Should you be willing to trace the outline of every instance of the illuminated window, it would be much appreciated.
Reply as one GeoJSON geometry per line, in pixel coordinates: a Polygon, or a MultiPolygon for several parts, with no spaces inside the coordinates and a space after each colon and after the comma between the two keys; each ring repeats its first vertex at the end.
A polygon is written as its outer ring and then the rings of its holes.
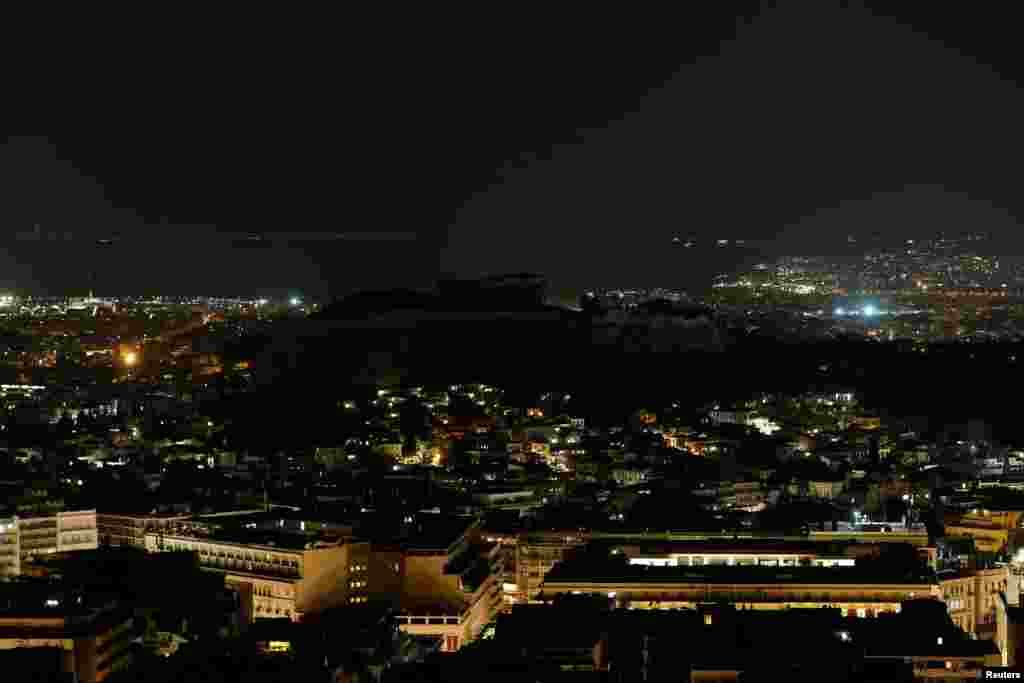
{"type": "Polygon", "coordinates": [[[704,617],[704,621],[705,625],[712,625],[713,621],[713,616],[710,614],[706,614],[704,617]]]}

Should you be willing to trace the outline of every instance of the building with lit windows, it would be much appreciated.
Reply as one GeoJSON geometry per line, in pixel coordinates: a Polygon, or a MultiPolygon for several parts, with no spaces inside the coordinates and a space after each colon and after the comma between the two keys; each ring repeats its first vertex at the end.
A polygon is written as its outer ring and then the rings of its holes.
{"type": "Polygon", "coordinates": [[[728,603],[744,609],[770,610],[828,607],[838,609],[845,616],[873,617],[885,613],[898,612],[902,601],[927,598],[940,599],[941,591],[935,573],[922,566],[920,570],[909,571],[879,562],[849,566],[742,566],[738,565],[658,566],[631,563],[628,558],[596,552],[584,552],[572,556],[555,566],[544,579],[539,596],[543,599],[567,594],[608,595],[620,608],[641,609],[690,609],[706,603],[728,603]]]}
{"type": "Polygon", "coordinates": [[[709,418],[712,424],[716,425],[728,424],[746,426],[756,417],[755,413],[739,408],[721,408],[715,405],[709,414],[709,418]]]}
{"type": "Polygon", "coordinates": [[[503,549],[500,543],[478,543],[479,521],[471,518],[424,515],[412,534],[401,545],[400,549],[382,550],[381,555],[386,561],[377,561],[375,548],[373,586],[393,586],[389,594],[379,596],[396,604],[398,613],[396,619],[400,629],[410,635],[439,643],[441,651],[452,652],[479,637],[483,629],[503,607],[503,549]]]}
{"type": "Polygon", "coordinates": [[[146,545],[145,539],[146,533],[169,529],[174,525],[185,521],[191,518],[190,514],[170,513],[114,513],[98,512],[97,517],[98,544],[106,546],[128,546],[145,549],[146,545]]]}
{"type": "Polygon", "coordinates": [[[549,531],[518,534],[515,543],[515,589],[507,592],[513,602],[526,602],[536,599],[548,573],[559,562],[567,558],[573,550],[588,545],[599,545],[633,565],[661,567],[742,566],[779,567],[853,567],[858,558],[877,557],[883,548],[892,542],[912,544],[923,564],[935,568],[934,548],[928,546],[926,535],[813,532],[807,540],[737,538],[715,534],[689,540],[681,533],[678,540],[667,538],[660,540],[645,534],[602,534],[598,532],[549,531]]]}
{"type": "Polygon", "coordinates": [[[36,559],[67,551],[97,549],[96,514],[95,510],[40,513],[23,512],[7,517],[0,517],[0,577],[21,575],[23,565],[36,559]]]}
{"type": "Polygon", "coordinates": [[[966,632],[981,637],[992,638],[997,627],[999,595],[1009,595],[1013,605],[1016,604],[1019,591],[1011,584],[1008,566],[974,571],[939,572],[939,579],[941,594],[954,623],[966,632]]]}
{"type": "Polygon", "coordinates": [[[994,639],[1002,656],[1001,667],[1015,667],[1020,662],[1024,662],[1024,608],[1009,600],[1006,594],[1000,593],[997,597],[996,608],[996,631],[994,639]]]}
{"type": "Polygon", "coordinates": [[[13,517],[0,517],[0,578],[20,575],[20,548],[17,518],[13,517]]]}
{"type": "Polygon", "coordinates": [[[671,567],[736,566],[781,567],[854,567],[858,557],[877,556],[878,547],[807,542],[803,543],[746,543],[737,541],[707,542],[665,544],[661,546],[645,544],[615,543],[611,549],[611,554],[624,556],[631,566],[671,567]]]}
{"type": "Polygon", "coordinates": [[[329,608],[366,602],[368,587],[370,543],[359,542],[348,536],[316,537],[286,532],[255,531],[251,533],[221,528],[199,521],[163,531],[152,531],[145,534],[147,552],[188,551],[197,553],[201,568],[224,573],[228,587],[238,592],[244,621],[249,623],[259,618],[288,618],[298,622],[306,614],[316,613],[329,608]]]}
{"type": "Polygon", "coordinates": [[[1021,527],[1024,516],[1024,510],[996,510],[984,508],[978,508],[962,512],[948,512],[945,521],[946,536],[968,536],[974,539],[977,550],[983,552],[1007,552],[1017,547],[1024,538],[1024,531],[1021,527]]]}
{"type": "Polygon", "coordinates": [[[0,651],[49,651],[55,655],[54,668],[69,679],[85,683],[100,683],[131,663],[131,639],[134,635],[132,609],[113,596],[74,590],[48,583],[15,581],[0,583],[0,651]]]}
{"type": "Polygon", "coordinates": [[[585,534],[567,532],[556,532],[521,533],[517,536],[515,550],[515,583],[514,590],[509,592],[509,597],[512,602],[523,602],[535,598],[539,593],[545,577],[555,564],[564,559],[571,550],[583,546],[590,540],[585,534]]]}

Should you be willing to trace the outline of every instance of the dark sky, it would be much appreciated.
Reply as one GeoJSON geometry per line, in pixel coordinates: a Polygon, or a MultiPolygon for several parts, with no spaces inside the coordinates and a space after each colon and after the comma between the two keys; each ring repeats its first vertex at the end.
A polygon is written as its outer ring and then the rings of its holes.
{"type": "Polygon", "coordinates": [[[352,13],[342,27],[312,15],[204,21],[172,36],[141,35],[130,48],[109,49],[100,66],[83,59],[63,62],[63,82],[48,82],[38,108],[52,111],[39,136],[0,142],[0,288],[77,294],[93,283],[98,292],[339,295],[355,289],[430,284],[439,274],[539,270],[563,287],[621,284],[691,285],[720,264],[682,260],[668,245],[672,234],[774,238],[803,245],[825,233],[965,223],[970,230],[990,225],[1017,235],[1020,96],[1017,90],[1011,16],[959,8],[946,16],[934,3],[872,3],[870,9],[813,2],[702,3],[724,8],[716,13],[671,9],[538,13],[519,7],[490,14],[430,9],[352,13]],[[236,239],[250,232],[268,233],[277,247],[240,249],[236,239]],[[118,243],[100,250],[93,240],[113,234],[118,243]],[[317,233],[348,233],[344,241],[324,242],[317,233]]]}
{"type": "MultiPolygon", "coordinates": [[[[454,221],[444,262],[448,267],[496,271],[515,269],[540,271],[567,285],[692,285],[726,264],[709,262],[713,255],[668,248],[673,234],[779,241],[779,249],[823,248],[823,235],[841,239],[847,232],[906,231],[909,237],[940,230],[991,229],[1020,241],[1017,219],[1021,210],[1015,159],[1020,149],[1019,123],[1023,100],[1011,73],[1001,74],[969,54],[978,46],[969,30],[934,15],[914,27],[876,12],[824,2],[782,3],[738,29],[735,39],[724,41],[717,55],[685,66],[620,121],[586,133],[579,144],[561,146],[549,160],[536,162],[467,202],[454,221]]],[[[983,26],[998,43],[997,17],[989,16],[983,26]]],[[[981,55],[1003,68],[1003,55],[981,55]]]]}

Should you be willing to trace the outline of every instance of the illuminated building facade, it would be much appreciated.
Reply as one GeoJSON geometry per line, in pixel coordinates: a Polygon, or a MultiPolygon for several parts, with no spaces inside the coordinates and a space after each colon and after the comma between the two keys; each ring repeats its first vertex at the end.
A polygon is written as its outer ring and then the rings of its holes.
{"type": "Polygon", "coordinates": [[[311,542],[279,535],[273,545],[214,539],[200,534],[147,532],[145,538],[147,552],[186,551],[197,553],[202,569],[223,572],[228,587],[238,592],[242,607],[243,619],[250,623],[257,618],[288,618],[297,622],[306,614],[319,612],[329,608],[366,602],[369,581],[369,544],[345,539],[311,542]]]}
{"type": "Polygon", "coordinates": [[[909,577],[895,572],[862,571],[856,567],[825,568],[819,567],[801,567],[783,568],[722,566],[712,567],[659,567],[606,564],[597,567],[568,561],[550,571],[540,592],[545,598],[569,594],[608,595],[619,608],[640,609],[694,609],[705,603],[728,603],[739,609],[780,610],[795,608],[835,608],[844,616],[871,617],[886,613],[898,613],[903,601],[929,598],[940,599],[941,593],[934,576],[927,573],[909,577]]]}
{"type": "Polygon", "coordinates": [[[899,611],[901,601],[919,599],[941,599],[942,593],[934,570],[921,561],[924,556],[882,543],[820,543],[801,541],[711,538],[698,541],[655,542],[639,538],[615,540],[606,537],[568,553],[547,572],[534,599],[544,601],[560,595],[605,595],[621,608],[640,609],[690,609],[706,603],[728,603],[744,609],[773,610],[793,608],[834,608],[844,615],[864,617],[899,611]]]}
{"type": "Polygon", "coordinates": [[[17,517],[0,517],[0,578],[20,575],[20,549],[17,517]]]}
{"type": "Polygon", "coordinates": [[[442,651],[453,652],[477,638],[485,627],[503,607],[504,547],[497,543],[478,544],[479,521],[468,524],[457,519],[447,520],[441,518],[436,524],[419,527],[420,536],[410,539],[400,551],[391,553],[387,562],[373,561],[372,585],[383,587],[390,584],[395,588],[380,597],[397,602],[399,629],[413,636],[438,641],[442,651]]]}
{"type": "Polygon", "coordinates": [[[45,513],[22,513],[8,517],[0,517],[0,576],[19,576],[22,572],[22,565],[36,558],[67,551],[97,549],[96,514],[95,510],[45,513]]]}
{"type": "Polygon", "coordinates": [[[97,520],[98,540],[100,545],[109,546],[129,546],[142,549],[146,548],[146,533],[170,529],[174,525],[188,519],[192,516],[173,513],[97,513],[97,520]]]}
{"type": "Polygon", "coordinates": [[[953,622],[966,632],[982,636],[991,636],[996,629],[999,595],[1018,593],[1010,583],[1010,575],[1008,566],[983,570],[939,574],[941,595],[946,604],[953,622]]]}
{"type": "Polygon", "coordinates": [[[977,551],[994,553],[1007,552],[1019,544],[1020,539],[1024,538],[1024,532],[1021,528],[1024,511],[977,509],[961,514],[947,515],[945,527],[947,536],[968,536],[974,539],[977,551]]]}
{"type": "Polygon", "coordinates": [[[621,555],[629,564],[659,567],[745,566],[776,567],[852,567],[856,559],[877,556],[882,548],[890,543],[907,543],[914,546],[920,559],[929,567],[935,568],[935,548],[928,545],[927,535],[919,533],[887,534],[883,535],[860,532],[812,532],[806,541],[774,539],[738,539],[730,536],[711,534],[689,540],[682,534],[665,534],[663,541],[645,534],[602,534],[598,532],[553,531],[518,534],[515,545],[515,586],[508,593],[513,603],[535,600],[541,591],[548,573],[555,565],[568,557],[572,551],[592,543],[603,543],[612,554],[621,555]]]}
{"type": "Polygon", "coordinates": [[[545,577],[555,564],[563,560],[570,550],[581,547],[587,543],[589,538],[583,535],[569,532],[551,532],[546,533],[520,534],[516,541],[515,560],[515,589],[509,593],[513,601],[520,602],[535,598],[539,593],[545,577]]]}

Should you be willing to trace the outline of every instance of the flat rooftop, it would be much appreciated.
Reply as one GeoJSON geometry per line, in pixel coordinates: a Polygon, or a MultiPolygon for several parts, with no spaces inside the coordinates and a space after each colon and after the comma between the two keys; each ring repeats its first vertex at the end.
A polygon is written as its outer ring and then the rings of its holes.
{"type": "Polygon", "coordinates": [[[425,551],[446,551],[460,540],[478,519],[472,516],[442,515],[432,515],[421,515],[416,524],[403,543],[407,549],[425,551]]]}
{"type": "Polygon", "coordinates": [[[589,542],[592,547],[611,550],[620,549],[644,555],[669,554],[726,554],[730,553],[743,554],[769,554],[792,555],[796,554],[834,556],[842,556],[852,547],[871,548],[874,544],[870,542],[846,541],[837,542],[829,541],[801,541],[724,539],[661,541],[599,539],[589,542]]]}
{"type": "Polygon", "coordinates": [[[181,530],[162,534],[165,539],[176,538],[186,538],[195,542],[226,543],[241,545],[257,546],[287,550],[297,551],[305,549],[307,545],[320,541],[325,542],[350,538],[345,536],[334,537],[318,533],[306,534],[284,531],[279,532],[267,530],[236,528],[228,529],[214,529],[206,533],[195,530],[181,530]]]}
{"type": "Polygon", "coordinates": [[[830,585],[834,584],[909,585],[938,585],[935,574],[926,570],[911,571],[877,562],[849,567],[789,567],[733,566],[663,567],[628,564],[624,558],[593,558],[585,555],[559,562],[548,573],[542,584],[608,583],[753,584],[813,584],[830,585]]]}
{"type": "Polygon", "coordinates": [[[113,593],[78,589],[60,582],[26,578],[22,578],[11,582],[0,582],[0,629],[12,628],[12,624],[3,624],[5,620],[30,618],[63,619],[94,617],[108,610],[120,601],[120,597],[113,593]]]}

